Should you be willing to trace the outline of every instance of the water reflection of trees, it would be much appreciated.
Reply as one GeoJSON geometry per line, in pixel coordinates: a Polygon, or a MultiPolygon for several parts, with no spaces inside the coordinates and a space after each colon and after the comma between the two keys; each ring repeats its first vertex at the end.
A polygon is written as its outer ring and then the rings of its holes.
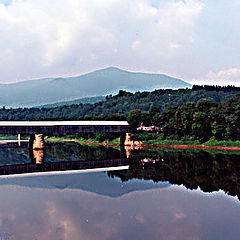
{"type": "Polygon", "coordinates": [[[59,161],[70,161],[91,160],[99,160],[116,159],[121,157],[120,151],[111,147],[97,146],[80,145],[80,144],[72,142],[68,142],[70,143],[48,143],[46,146],[46,151],[45,160],[46,162],[59,161]]]}
{"type": "Polygon", "coordinates": [[[189,189],[197,189],[198,187],[205,192],[211,192],[220,190],[223,190],[230,195],[235,196],[237,195],[240,200],[240,155],[234,154],[212,153],[204,151],[171,151],[167,150],[163,151],[156,151],[140,150],[136,151],[132,151],[131,156],[129,173],[125,172],[113,172],[109,173],[109,176],[119,176],[123,182],[133,178],[149,180],[153,180],[155,182],[164,181],[168,181],[172,184],[184,185],[189,189]]]}
{"type": "Polygon", "coordinates": [[[0,147],[0,166],[9,165],[34,163],[53,162],[67,161],[102,160],[115,159],[124,158],[124,155],[121,155],[120,151],[112,147],[79,145],[81,144],[72,142],[66,143],[60,142],[62,143],[52,143],[48,142],[45,149],[40,151],[40,150],[33,151],[28,149],[28,144],[26,143],[22,144],[21,147],[17,147],[15,143],[6,145],[0,147]]]}

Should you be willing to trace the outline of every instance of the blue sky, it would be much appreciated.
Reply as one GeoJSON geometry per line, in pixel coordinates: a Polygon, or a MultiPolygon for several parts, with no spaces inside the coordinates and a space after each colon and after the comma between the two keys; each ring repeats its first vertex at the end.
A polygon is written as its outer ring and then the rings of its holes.
{"type": "Polygon", "coordinates": [[[0,82],[14,82],[34,78],[77,75],[108,66],[116,66],[127,70],[148,72],[163,73],[182,78],[192,83],[207,84],[234,84],[240,87],[240,58],[238,48],[240,44],[240,2],[236,0],[184,0],[90,0],[16,0],[12,1],[0,0],[0,82]]]}
{"type": "Polygon", "coordinates": [[[0,0],[0,4],[1,3],[5,5],[7,5],[11,4],[12,0],[0,0]]]}

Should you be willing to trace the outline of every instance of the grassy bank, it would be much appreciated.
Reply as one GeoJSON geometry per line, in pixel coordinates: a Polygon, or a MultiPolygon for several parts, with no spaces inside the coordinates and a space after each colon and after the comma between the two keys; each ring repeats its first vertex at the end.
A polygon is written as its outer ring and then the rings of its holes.
{"type": "Polygon", "coordinates": [[[17,135],[0,135],[0,140],[17,140],[17,135]]]}
{"type": "Polygon", "coordinates": [[[162,140],[154,139],[156,140],[152,139],[154,140],[143,140],[142,143],[145,144],[150,144],[167,145],[198,145],[202,144],[200,142],[196,140],[192,141],[186,140],[188,141],[180,140],[162,140]]]}
{"type": "Polygon", "coordinates": [[[240,141],[233,141],[229,140],[225,141],[220,141],[213,139],[213,138],[205,142],[204,142],[194,139],[190,136],[182,137],[183,138],[179,139],[178,140],[176,136],[172,136],[166,139],[165,140],[163,134],[156,135],[158,134],[154,133],[136,133],[132,138],[132,140],[140,141],[144,144],[148,144],[165,145],[192,145],[211,146],[231,147],[240,147],[240,141]]]}
{"type": "Polygon", "coordinates": [[[74,136],[65,136],[63,137],[45,137],[46,141],[56,142],[67,141],[72,141],[80,143],[99,143],[114,144],[118,144],[120,143],[120,139],[119,138],[109,141],[111,140],[101,141],[101,142],[95,139],[91,139],[77,138],[74,136]]]}
{"type": "MultiPolygon", "coordinates": [[[[0,134],[0,140],[17,140],[17,135],[9,135],[11,134],[7,135],[0,134]]],[[[30,136],[21,135],[21,139],[24,140],[28,139],[29,137],[30,136]]]]}
{"type": "Polygon", "coordinates": [[[145,144],[149,144],[166,145],[197,145],[210,146],[214,146],[231,147],[240,147],[240,141],[224,141],[210,140],[206,142],[202,143],[197,140],[191,140],[193,141],[185,140],[187,141],[181,140],[161,140],[155,139],[157,140],[152,140],[142,141],[144,145],[145,144]]]}
{"type": "Polygon", "coordinates": [[[150,144],[167,145],[196,145],[213,146],[217,146],[234,147],[240,147],[240,141],[224,141],[210,140],[206,142],[202,143],[196,140],[191,141],[177,140],[146,140],[148,141],[143,141],[144,144],[150,144]]]}
{"type": "MultiPolygon", "coordinates": [[[[162,139],[162,136],[154,134],[155,133],[146,133],[142,134],[138,134],[133,137],[133,140],[140,141],[144,144],[165,145],[187,145],[191,146],[191,145],[195,146],[198,145],[204,146],[229,147],[240,147],[240,141],[219,141],[212,139],[208,141],[203,143],[197,140],[187,139],[180,140],[168,139],[162,139]]],[[[74,135],[66,135],[68,136],[54,137],[50,137],[46,136],[44,140],[54,142],[68,141],[72,141],[80,143],[93,143],[98,144],[96,143],[103,144],[118,144],[120,143],[120,139],[118,138],[111,140],[100,141],[94,138],[85,139],[83,138],[78,137],[74,135]]],[[[13,135],[0,135],[0,140],[17,140],[17,136],[13,135]]],[[[27,139],[27,136],[21,136],[21,139],[27,139]]]]}

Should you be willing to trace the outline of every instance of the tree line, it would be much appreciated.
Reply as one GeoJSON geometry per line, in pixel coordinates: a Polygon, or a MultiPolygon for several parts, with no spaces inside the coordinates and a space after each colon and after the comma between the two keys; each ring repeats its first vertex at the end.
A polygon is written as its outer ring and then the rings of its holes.
{"type": "Polygon", "coordinates": [[[131,110],[138,109],[144,112],[148,112],[152,109],[157,109],[161,111],[171,106],[180,106],[187,102],[192,102],[196,103],[201,99],[206,99],[217,102],[221,102],[225,99],[235,96],[240,90],[240,88],[229,86],[225,87],[213,86],[193,86],[193,89],[180,89],[176,90],[168,89],[161,89],[150,92],[140,92],[132,93],[121,90],[116,96],[108,95],[104,101],[92,104],[76,104],[59,106],[55,107],[27,108],[7,109],[3,107],[0,111],[0,120],[85,120],[95,119],[118,120],[125,120],[131,110]]]}
{"type": "Polygon", "coordinates": [[[104,101],[93,104],[75,104],[50,108],[28,108],[8,109],[4,108],[0,109],[0,120],[95,120],[128,120],[131,126],[136,129],[142,121],[146,125],[153,125],[157,126],[161,129],[160,133],[163,139],[173,139],[177,140],[182,139],[192,140],[195,139],[203,142],[213,138],[217,140],[239,140],[240,136],[240,88],[232,86],[223,87],[217,86],[199,86],[195,85],[192,89],[180,89],[176,90],[168,89],[161,89],[150,92],[140,92],[132,93],[121,90],[116,96],[108,95],[104,101]]]}
{"type": "Polygon", "coordinates": [[[178,140],[198,140],[201,142],[205,142],[211,139],[218,140],[231,140],[233,141],[240,140],[240,95],[239,92],[236,96],[219,103],[219,102],[203,99],[199,100],[197,103],[191,102],[187,102],[180,106],[171,106],[162,111],[156,108],[151,108],[150,112],[145,112],[138,109],[129,112],[128,121],[134,129],[142,123],[145,125],[154,125],[159,127],[162,140],[163,139],[178,140]]]}

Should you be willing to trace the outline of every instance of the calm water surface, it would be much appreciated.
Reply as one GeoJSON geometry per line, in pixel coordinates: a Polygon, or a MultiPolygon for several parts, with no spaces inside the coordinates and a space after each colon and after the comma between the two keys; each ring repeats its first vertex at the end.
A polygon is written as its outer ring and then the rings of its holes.
{"type": "Polygon", "coordinates": [[[0,171],[2,175],[0,179],[0,239],[18,239],[22,240],[43,239],[59,240],[96,239],[191,239],[195,240],[206,239],[240,239],[240,204],[239,200],[240,194],[240,155],[220,152],[188,151],[153,149],[131,151],[130,155],[113,148],[83,146],[73,143],[63,144],[65,143],[48,144],[45,152],[36,154],[29,152],[27,146],[23,144],[20,148],[15,148],[14,143],[0,148],[0,171]],[[117,169],[118,165],[125,170],[107,171],[105,169],[117,169]],[[86,169],[96,169],[95,172],[90,172],[86,169]],[[19,174],[25,171],[31,174],[19,174]],[[76,172],[76,170],[80,168],[82,172],[76,172]]]}

